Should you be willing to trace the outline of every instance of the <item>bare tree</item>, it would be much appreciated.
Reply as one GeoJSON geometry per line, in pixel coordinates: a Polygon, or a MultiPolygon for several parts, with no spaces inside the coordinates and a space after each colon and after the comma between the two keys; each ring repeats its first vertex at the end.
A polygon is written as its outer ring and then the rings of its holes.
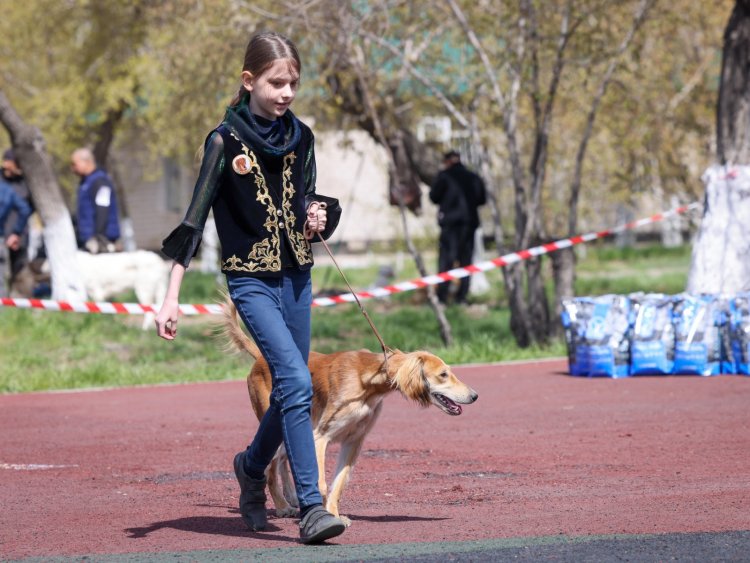
{"type": "Polygon", "coordinates": [[[28,124],[23,121],[2,91],[0,91],[0,121],[7,130],[18,153],[19,160],[36,207],[44,225],[44,237],[52,272],[52,297],[57,300],[82,301],[86,300],[86,292],[78,268],[76,257],[76,240],[70,215],[66,206],[41,133],[37,128],[28,124]]]}
{"type": "MultiPolygon", "coordinates": [[[[633,17],[632,24],[610,60],[605,71],[601,77],[587,115],[583,132],[576,153],[574,171],[570,186],[570,192],[568,208],[568,236],[574,236],[578,230],[578,211],[583,171],[583,166],[596,119],[604,96],[611,82],[615,72],[623,57],[645,19],[655,0],[642,0],[633,17]]],[[[571,247],[557,251],[551,255],[556,297],[555,312],[559,319],[562,300],[574,296],[575,270],[575,255],[571,247]]]]}
{"type": "MultiPolygon", "coordinates": [[[[358,81],[363,102],[374,126],[376,138],[385,149],[388,155],[388,162],[390,175],[393,181],[397,183],[402,175],[398,170],[397,153],[391,148],[395,144],[402,155],[407,154],[403,141],[398,135],[398,129],[394,134],[396,138],[394,144],[387,136],[382,123],[372,103],[370,89],[362,67],[364,55],[359,45],[350,50],[351,56],[350,61],[356,70],[358,81]]],[[[395,195],[399,208],[404,236],[408,249],[414,260],[420,275],[424,277],[428,274],[423,260],[412,240],[406,218],[407,209],[403,194],[406,190],[397,185],[392,191],[395,195]]],[[[444,306],[439,302],[433,285],[428,287],[428,298],[439,324],[441,337],[446,346],[450,346],[453,342],[451,326],[444,313],[444,306]]],[[[413,166],[407,169],[412,170],[413,166]]]]}

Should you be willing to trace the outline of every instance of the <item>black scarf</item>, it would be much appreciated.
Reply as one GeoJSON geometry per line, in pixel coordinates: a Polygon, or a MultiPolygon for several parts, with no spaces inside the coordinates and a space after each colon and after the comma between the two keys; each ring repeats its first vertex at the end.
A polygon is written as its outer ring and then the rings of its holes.
{"type": "Polygon", "coordinates": [[[228,107],[225,116],[224,123],[240,138],[242,142],[270,156],[281,156],[295,150],[301,138],[301,128],[298,120],[289,108],[281,117],[273,121],[263,119],[259,122],[258,117],[253,115],[249,107],[250,93],[244,95],[237,105],[228,107]]]}

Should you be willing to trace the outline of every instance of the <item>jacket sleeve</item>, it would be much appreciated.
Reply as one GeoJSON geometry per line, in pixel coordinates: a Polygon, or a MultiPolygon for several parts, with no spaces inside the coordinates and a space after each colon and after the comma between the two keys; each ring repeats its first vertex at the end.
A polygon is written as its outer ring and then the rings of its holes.
{"type": "Polygon", "coordinates": [[[223,139],[218,132],[213,132],[206,142],[203,158],[198,178],[195,185],[193,195],[185,217],[180,225],[169,234],[163,241],[162,252],[168,257],[186,267],[198,251],[202,238],[202,234],[209,212],[218,192],[219,185],[225,164],[223,139]]]}
{"type": "Polygon", "coordinates": [[[486,198],[486,187],[481,177],[477,175],[476,178],[476,205],[479,206],[486,204],[487,199],[486,198]]]}
{"type": "Polygon", "coordinates": [[[433,203],[438,204],[443,200],[447,186],[447,184],[444,176],[441,172],[437,177],[432,186],[429,193],[429,198],[433,203]]]}
{"type": "Polygon", "coordinates": [[[29,218],[32,213],[32,208],[26,200],[14,192],[12,192],[11,199],[11,204],[17,213],[17,219],[13,229],[13,234],[21,235],[25,228],[29,218]]]}
{"type": "Polygon", "coordinates": [[[312,137],[310,141],[309,147],[305,155],[305,159],[303,173],[305,187],[306,207],[309,205],[309,201],[307,200],[307,196],[316,192],[317,171],[314,147],[314,137],[312,137]]]}
{"type": "Polygon", "coordinates": [[[306,154],[303,173],[305,185],[305,210],[314,202],[325,203],[326,205],[327,216],[326,227],[320,234],[323,240],[327,240],[334,232],[340,220],[342,209],[338,199],[317,194],[316,187],[317,174],[314,150],[314,137],[310,140],[310,145],[306,154]]]}

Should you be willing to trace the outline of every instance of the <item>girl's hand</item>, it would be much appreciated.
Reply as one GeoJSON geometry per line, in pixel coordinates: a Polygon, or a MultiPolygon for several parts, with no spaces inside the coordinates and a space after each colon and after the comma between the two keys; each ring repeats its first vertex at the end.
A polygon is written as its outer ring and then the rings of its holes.
{"type": "Polygon", "coordinates": [[[307,213],[307,227],[310,231],[318,233],[325,230],[327,219],[327,215],[326,206],[317,202],[312,202],[308,208],[307,213]]]}
{"type": "Polygon", "coordinates": [[[14,233],[7,236],[6,239],[6,246],[13,251],[17,251],[20,247],[20,237],[14,233]]]}
{"type": "Polygon", "coordinates": [[[173,340],[176,336],[179,311],[179,291],[186,267],[173,261],[170,276],[169,285],[166,296],[158,314],[155,319],[157,335],[167,340],[173,340]]]}
{"type": "Polygon", "coordinates": [[[166,299],[155,319],[156,331],[159,336],[167,340],[174,340],[177,333],[177,326],[179,311],[178,301],[175,299],[166,299]]]}

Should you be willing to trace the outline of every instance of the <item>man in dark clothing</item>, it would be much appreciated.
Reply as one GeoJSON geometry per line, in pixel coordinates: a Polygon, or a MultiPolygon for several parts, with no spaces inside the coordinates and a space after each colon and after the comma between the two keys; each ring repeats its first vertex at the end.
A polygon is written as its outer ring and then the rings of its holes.
{"type": "MultiPolygon", "coordinates": [[[[442,272],[461,266],[466,266],[471,264],[474,247],[474,234],[479,225],[478,207],[486,203],[486,195],[484,183],[479,176],[466,168],[461,162],[459,152],[451,151],[444,155],[443,168],[430,190],[429,196],[432,202],[439,206],[438,223],[441,229],[439,244],[438,270],[442,272]]],[[[465,302],[469,289],[470,277],[465,277],[460,280],[460,286],[455,296],[456,304],[465,302]]],[[[450,285],[447,281],[438,285],[437,294],[441,302],[446,303],[448,298],[450,285]]]]}
{"type": "Polygon", "coordinates": [[[3,246],[0,250],[0,296],[7,296],[6,281],[6,257],[5,248],[8,248],[8,276],[11,281],[18,272],[17,265],[19,270],[25,264],[21,263],[25,256],[26,249],[23,240],[28,220],[32,212],[32,208],[26,199],[20,195],[21,190],[21,174],[12,152],[7,150],[3,156],[3,167],[0,179],[0,237],[3,241],[3,246]]]}
{"type": "MultiPolygon", "coordinates": [[[[27,223],[28,217],[33,210],[30,193],[25,183],[21,169],[12,149],[8,149],[2,155],[2,173],[0,177],[0,183],[5,184],[4,191],[0,205],[4,210],[0,215],[0,237],[5,237],[6,245],[8,249],[8,272],[8,286],[12,287],[14,280],[18,274],[28,262],[28,245],[29,239],[27,223]],[[12,197],[11,192],[17,197],[12,197]]],[[[5,284],[4,273],[1,280],[0,284],[5,284]]]]}
{"type": "Polygon", "coordinates": [[[93,153],[89,149],[79,148],[72,153],[71,160],[71,170],[81,178],[78,191],[77,202],[77,237],[79,247],[93,253],[115,251],[115,244],[120,237],[120,231],[117,202],[113,182],[105,171],[97,167],[93,153]]]}

